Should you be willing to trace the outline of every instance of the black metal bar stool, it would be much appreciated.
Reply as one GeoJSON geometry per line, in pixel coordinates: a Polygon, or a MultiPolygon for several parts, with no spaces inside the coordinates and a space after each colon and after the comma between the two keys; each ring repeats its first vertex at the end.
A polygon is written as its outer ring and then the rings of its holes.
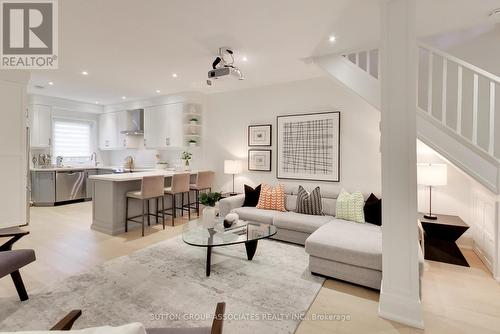
{"type": "Polygon", "coordinates": [[[199,199],[200,192],[208,190],[210,193],[213,186],[215,176],[215,172],[211,171],[198,171],[195,184],[190,184],[190,190],[195,191],[195,202],[189,204],[189,209],[195,209],[199,217],[199,208],[200,204],[199,199]]]}
{"type": "Polygon", "coordinates": [[[177,216],[177,209],[181,209],[181,214],[183,217],[184,211],[188,211],[188,217],[190,220],[190,212],[189,208],[190,196],[189,192],[190,180],[190,173],[180,173],[178,174],[174,174],[172,178],[171,186],[164,189],[164,195],[171,197],[171,207],[166,209],[162,210],[164,214],[171,215],[172,219],[172,226],[174,226],[174,221],[177,216]],[[176,198],[177,194],[182,194],[182,201],[180,206],[177,205],[176,198]],[[185,195],[187,192],[188,203],[184,204],[185,195]],[[172,211],[170,213],[166,212],[168,210],[172,211]]]}

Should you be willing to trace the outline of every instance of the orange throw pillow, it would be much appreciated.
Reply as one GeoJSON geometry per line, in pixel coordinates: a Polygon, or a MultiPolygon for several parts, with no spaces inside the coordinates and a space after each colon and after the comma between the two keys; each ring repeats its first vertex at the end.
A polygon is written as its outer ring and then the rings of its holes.
{"type": "Polygon", "coordinates": [[[286,211],[285,206],[285,199],[284,186],[283,184],[279,184],[274,188],[266,184],[262,184],[261,189],[259,200],[257,208],[262,209],[281,211],[286,211]]]}

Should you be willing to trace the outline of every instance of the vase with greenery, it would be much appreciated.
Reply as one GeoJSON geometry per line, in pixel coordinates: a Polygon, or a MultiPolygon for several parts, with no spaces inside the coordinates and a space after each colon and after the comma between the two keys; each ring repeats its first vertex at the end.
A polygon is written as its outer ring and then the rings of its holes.
{"type": "Polygon", "coordinates": [[[189,168],[189,164],[192,157],[192,153],[188,152],[189,151],[184,151],[181,156],[181,159],[185,161],[185,169],[188,170],[189,168]]]}
{"type": "Polygon", "coordinates": [[[196,118],[191,118],[190,120],[190,124],[195,125],[198,123],[198,119],[196,118]]]}
{"type": "Polygon", "coordinates": [[[202,222],[204,226],[208,228],[212,228],[215,226],[216,218],[216,211],[215,207],[216,203],[220,200],[221,196],[221,192],[212,192],[208,193],[201,193],[199,199],[201,204],[205,206],[202,212],[202,222]]]}

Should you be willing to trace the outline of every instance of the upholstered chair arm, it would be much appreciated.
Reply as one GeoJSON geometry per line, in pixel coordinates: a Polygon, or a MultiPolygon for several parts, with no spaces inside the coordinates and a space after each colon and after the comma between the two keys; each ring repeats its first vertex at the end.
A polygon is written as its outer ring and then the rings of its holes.
{"type": "Polygon", "coordinates": [[[219,215],[220,217],[224,217],[234,209],[235,209],[242,206],[244,202],[245,197],[244,193],[239,195],[231,196],[220,200],[219,203],[219,215]]]}

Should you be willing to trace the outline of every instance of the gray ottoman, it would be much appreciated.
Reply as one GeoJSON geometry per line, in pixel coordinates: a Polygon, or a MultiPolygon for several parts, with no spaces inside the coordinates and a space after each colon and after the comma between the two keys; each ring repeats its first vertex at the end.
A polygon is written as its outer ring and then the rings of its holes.
{"type": "Polygon", "coordinates": [[[375,289],[380,289],[382,277],[382,234],[381,227],[376,225],[366,223],[362,224],[338,219],[334,219],[333,221],[324,225],[319,228],[307,238],[305,245],[305,249],[309,256],[309,269],[313,273],[335,278],[365,286],[375,289]]]}

